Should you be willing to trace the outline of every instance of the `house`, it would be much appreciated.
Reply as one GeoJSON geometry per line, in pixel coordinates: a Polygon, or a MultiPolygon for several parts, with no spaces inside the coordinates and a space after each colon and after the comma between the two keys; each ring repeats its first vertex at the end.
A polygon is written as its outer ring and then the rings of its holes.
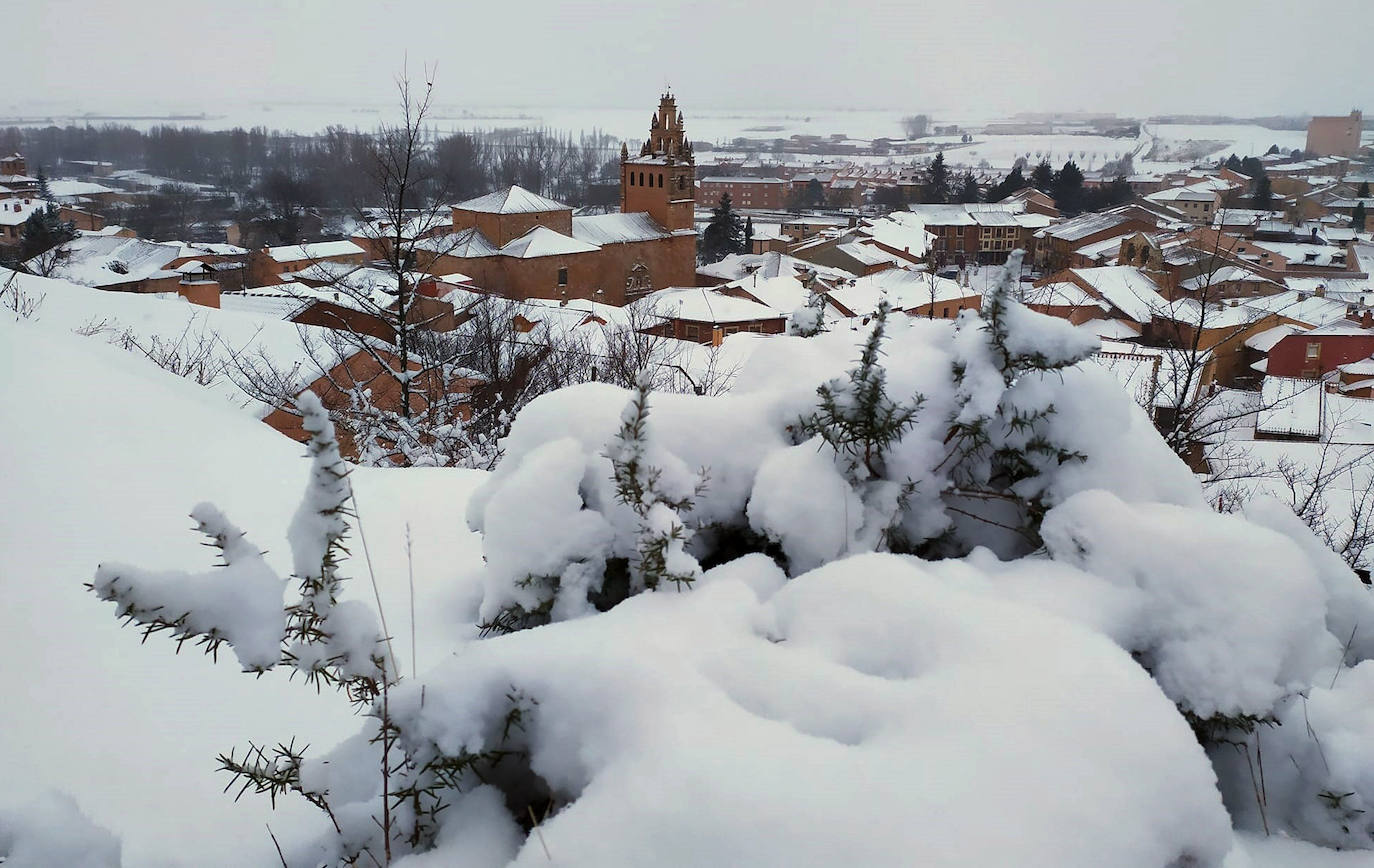
{"type": "Polygon", "coordinates": [[[1374,316],[1367,309],[1358,320],[1344,320],[1286,336],[1277,342],[1269,351],[1266,371],[1267,375],[1281,377],[1322,378],[1345,365],[1364,361],[1374,354],[1374,316]]]}
{"type": "Polygon", "coordinates": [[[717,204],[723,195],[730,195],[732,207],[744,209],[783,209],[787,207],[789,194],[792,188],[792,182],[779,178],[735,176],[723,177],[715,176],[702,178],[698,185],[696,200],[713,207],[717,204]]]}
{"type": "Polygon", "coordinates": [[[1191,185],[1161,189],[1144,197],[1147,201],[1166,205],[1180,211],[1192,221],[1201,224],[1210,224],[1215,214],[1221,210],[1222,193],[1211,185],[1200,183],[1191,185]]]}
{"type": "Polygon", "coordinates": [[[783,334],[786,326],[786,314],[761,303],[708,288],[691,287],[664,289],[651,293],[640,303],[662,322],[651,329],[651,333],[693,342],[719,345],[727,335],[743,332],[766,334],[783,334]]]}
{"type": "Polygon", "coordinates": [[[891,269],[873,275],[861,277],[830,290],[827,296],[841,314],[851,317],[868,317],[876,311],[880,302],[887,301],[892,309],[914,317],[956,319],[962,310],[981,309],[982,293],[954,280],[923,271],[908,269],[891,269]]]}
{"type": "Polygon", "coordinates": [[[1106,267],[1064,269],[1035,282],[1026,296],[1028,304],[1034,309],[1054,315],[1071,314],[1066,317],[1075,323],[1101,317],[1123,320],[1143,329],[1148,327],[1158,312],[1169,310],[1169,303],[1161,293],[1159,285],[1151,275],[1134,266],[1104,266],[1106,267]]]}
{"type": "Polygon", "coordinates": [[[1256,418],[1255,438],[1312,441],[1320,440],[1323,432],[1326,393],[1319,379],[1269,375],[1265,377],[1261,389],[1260,405],[1256,418]]]}
{"type": "Polygon", "coordinates": [[[1056,271],[1071,266],[1073,255],[1078,249],[1115,237],[1120,237],[1139,232],[1154,232],[1158,227],[1157,221],[1148,219],[1141,213],[1119,209],[1113,209],[1102,213],[1087,213],[1047,227],[1033,233],[1037,242],[1034,252],[1034,260],[1043,270],[1056,271]]]}
{"type": "Polygon", "coordinates": [[[344,240],[263,248],[254,252],[249,256],[247,266],[247,282],[254,287],[268,286],[283,282],[284,277],[322,262],[330,262],[356,266],[364,264],[366,258],[364,248],[350,240],[344,240]]]}
{"type": "Polygon", "coordinates": [[[696,273],[698,286],[716,286],[754,276],[764,279],[782,276],[790,276],[799,281],[808,273],[814,273],[825,282],[832,283],[852,278],[854,274],[840,269],[820,267],[799,258],[782,253],[771,252],[760,254],[730,254],[718,262],[699,266],[696,273]]]}
{"type": "Polygon", "coordinates": [[[1013,204],[1018,202],[1022,203],[1026,212],[1057,218],[1061,216],[1060,212],[1055,205],[1052,197],[1032,186],[1027,186],[1003,198],[1000,204],[1013,204]]]}
{"type": "Polygon", "coordinates": [[[910,205],[910,212],[934,238],[930,248],[935,259],[960,266],[970,263],[1003,263],[1011,251],[1018,249],[1035,252],[1037,235],[1052,225],[1053,218],[1041,213],[1028,212],[1025,200],[988,204],[910,205]]]}

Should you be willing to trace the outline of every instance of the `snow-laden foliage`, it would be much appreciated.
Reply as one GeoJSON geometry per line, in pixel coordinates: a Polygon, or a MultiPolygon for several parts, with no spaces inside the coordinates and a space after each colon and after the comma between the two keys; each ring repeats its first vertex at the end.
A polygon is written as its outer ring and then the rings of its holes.
{"type": "MultiPolygon", "coordinates": [[[[474,618],[488,635],[460,642],[446,661],[408,681],[382,683],[360,732],[331,751],[307,757],[290,742],[242,761],[262,793],[299,795],[327,812],[333,829],[311,846],[288,848],[289,865],[338,865],[366,857],[410,868],[437,865],[835,864],[1237,866],[1230,823],[1331,845],[1374,849],[1374,636],[1374,604],[1356,576],[1278,504],[1253,503],[1245,515],[1214,514],[1195,480],[1108,372],[1080,364],[1095,340],[1018,304],[1007,276],[976,311],[951,324],[882,313],[868,328],[762,341],[728,395],[691,397],[588,383],[538,397],[514,419],[501,462],[468,504],[467,522],[483,535],[484,564],[474,618]]],[[[336,476],[312,476],[309,581],[329,588],[337,527],[327,511],[344,489],[336,476]]],[[[315,454],[315,471],[334,465],[327,449],[315,454]]]]}
{"type": "Polygon", "coordinates": [[[121,848],[119,840],[110,832],[92,822],[70,797],[50,792],[16,809],[0,808],[0,863],[9,868],[118,868],[121,864],[121,848]]]}
{"type": "Polygon", "coordinates": [[[91,585],[99,598],[117,603],[119,617],[144,626],[145,635],[167,631],[180,643],[193,640],[214,654],[222,642],[231,646],[245,671],[263,671],[277,664],[286,624],[281,602],[285,583],[262,559],[262,552],[212,504],[200,503],[190,511],[197,528],[221,554],[222,563],[210,571],[193,575],[182,571],[153,571],[116,563],[100,564],[91,585]]]}

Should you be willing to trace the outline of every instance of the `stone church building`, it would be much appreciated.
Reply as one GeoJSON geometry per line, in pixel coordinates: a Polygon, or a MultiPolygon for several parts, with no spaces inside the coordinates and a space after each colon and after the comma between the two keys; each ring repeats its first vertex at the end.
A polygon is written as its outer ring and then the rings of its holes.
{"type": "Polygon", "coordinates": [[[690,142],[686,139],[683,118],[671,94],[664,94],[651,124],[649,137],[634,157],[621,146],[621,213],[574,217],[571,207],[516,186],[452,205],[452,232],[429,239],[425,245],[435,256],[428,269],[435,275],[462,273],[483,290],[513,298],[584,299],[620,306],[661,288],[695,285],[696,232],[693,224],[695,201],[695,164],[690,142]]]}

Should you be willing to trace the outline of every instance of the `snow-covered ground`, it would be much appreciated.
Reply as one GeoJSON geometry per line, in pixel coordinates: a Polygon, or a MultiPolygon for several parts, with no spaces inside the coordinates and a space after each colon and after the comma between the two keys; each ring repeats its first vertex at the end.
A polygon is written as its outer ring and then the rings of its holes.
{"type": "MultiPolygon", "coordinates": [[[[1096,437],[1111,448],[1052,477],[1063,504],[1050,512],[1044,535],[1053,557],[1000,562],[986,550],[938,563],[880,554],[838,559],[792,578],[758,554],[709,570],[690,593],[639,594],[608,612],[471,644],[480,602],[505,571],[560,561],[607,532],[578,498],[603,499],[602,456],[626,396],[602,383],[542,399],[516,421],[510,463],[494,474],[438,470],[355,471],[361,531],[345,569],[352,598],[371,600],[364,555],[370,557],[402,672],[421,675],[392,697],[408,732],[451,746],[482,737],[483,717],[518,685],[539,703],[527,729],[533,769],[567,801],[527,839],[488,787],[475,788],[450,810],[435,853],[406,857],[404,865],[861,864],[1349,868],[1374,865],[1374,857],[1231,831],[1212,768],[1173,706],[1260,708],[1294,684],[1311,683],[1312,724],[1326,733],[1326,758],[1357,787],[1368,782],[1368,738],[1350,704],[1374,694],[1371,663],[1327,681],[1348,627],[1370,604],[1277,513],[1257,511],[1250,522],[1201,510],[1188,477],[1105,373],[1086,371],[1026,384],[1068,419],[1055,436],[1096,437]],[[469,531],[464,516],[478,516],[488,541],[469,531]],[[565,534],[570,509],[584,534],[565,534]],[[1154,680],[1128,651],[1148,657],[1154,680]]],[[[17,866],[108,865],[114,835],[129,866],[274,865],[268,823],[289,854],[325,826],[316,812],[287,797],[276,811],[251,793],[235,805],[213,760],[221,750],[293,736],[326,751],[362,728],[343,701],[271,673],[259,680],[239,673],[228,649],[217,666],[189,646],[178,657],[160,635],[144,645],[83,587],[103,559],[194,570],[211,563],[186,517],[194,503],[213,500],[285,574],[290,565],[285,536],[308,470],[300,447],[198,386],[97,338],[75,335],[60,302],[35,320],[0,319],[0,395],[6,447],[0,461],[0,675],[8,686],[0,718],[0,850],[17,866]],[[86,830],[77,810],[110,833],[86,830]]],[[[758,339],[734,396],[671,398],[656,406],[655,459],[684,474],[707,458],[715,470],[703,509],[744,512],[793,552],[819,552],[838,529],[833,558],[863,541],[849,532],[851,491],[815,445],[787,446],[779,427],[814,399],[814,385],[854,359],[856,334],[837,333],[817,339],[758,339]]],[[[954,398],[940,382],[953,354],[975,352],[943,322],[905,323],[889,358],[893,394],[927,393],[936,409],[954,398]]],[[[894,461],[916,474],[946,430],[936,414],[919,423],[894,461]]],[[[1268,738],[1323,780],[1300,725],[1291,719],[1268,738]]],[[[1303,819],[1284,794],[1304,790],[1273,782],[1272,821],[1303,819]]],[[[1036,319],[1042,345],[1078,347],[1079,336],[1036,319]]],[[[342,774],[356,744],[336,754],[342,774]]],[[[989,373],[974,355],[970,378],[989,373]]]]}
{"type": "MultiPolygon", "coordinates": [[[[16,807],[52,788],[70,794],[90,817],[122,838],[126,865],[265,865],[276,861],[265,822],[285,841],[319,829],[319,813],[287,798],[275,814],[263,798],[249,794],[236,804],[221,792],[228,779],[214,772],[218,752],[291,735],[314,744],[332,745],[358,726],[345,700],[272,674],[255,681],[224,660],[218,666],[189,647],[176,656],[160,637],[141,648],[137,630],[119,627],[111,609],[82,588],[103,558],[160,566],[211,565],[186,513],[199,501],[214,500],[282,570],[290,568],[283,534],[298,502],[308,466],[300,446],[186,380],[167,374],[144,359],[47,323],[0,322],[0,404],[5,434],[0,463],[0,673],[8,688],[0,709],[0,809],[16,807]]],[[[424,470],[399,474],[359,469],[354,478],[363,526],[382,588],[389,626],[399,637],[398,656],[411,659],[405,531],[410,524],[417,595],[415,635],[421,666],[431,666],[473,622],[475,587],[464,580],[481,562],[476,538],[461,521],[467,494],[484,475],[474,471],[424,470]]],[[[351,589],[367,599],[373,591],[360,580],[351,589]]],[[[178,302],[138,299],[184,311],[178,302]]],[[[361,558],[350,565],[352,575],[364,574],[361,558]]]]}

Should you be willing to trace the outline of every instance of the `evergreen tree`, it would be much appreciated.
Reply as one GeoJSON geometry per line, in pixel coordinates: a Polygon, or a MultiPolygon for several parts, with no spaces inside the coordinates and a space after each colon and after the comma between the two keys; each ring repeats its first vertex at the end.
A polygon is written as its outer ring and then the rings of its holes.
{"type": "Polygon", "coordinates": [[[703,492],[706,484],[704,473],[699,479],[693,496],[673,497],[661,483],[662,471],[648,461],[649,386],[646,378],[635,386],[621,417],[621,427],[608,446],[606,454],[611,461],[617,500],[631,508],[638,519],[634,554],[629,563],[629,593],[658,589],[670,583],[679,590],[692,584],[702,573],[700,563],[683,548],[691,535],[681,516],[703,492]]]}
{"type": "MultiPolygon", "coordinates": [[[[1057,442],[1052,423],[1056,408],[1046,400],[1037,382],[1046,374],[1053,374],[1088,358],[1098,347],[1095,339],[1077,334],[1069,324],[1029,311],[1016,297],[1023,252],[1012,252],[996,283],[984,293],[981,316],[959,320],[956,329],[976,339],[961,343],[952,371],[956,389],[956,408],[950,420],[948,440],[952,487],[945,497],[954,513],[970,516],[979,527],[999,526],[1015,536],[1026,551],[1040,546],[1040,525],[1048,506],[1044,501],[1046,477],[1062,464],[1084,460],[1085,456],[1057,442]],[[999,377],[1003,387],[1000,396],[988,386],[999,377]]],[[[967,544],[954,550],[967,551],[967,544]]]]}
{"type": "Polygon", "coordinates": [[[1030,180],[1032,185],[1038,190],[1045,193],[1049,193],[1053,187],[1055,175],[1054,171],[1047,158],[1042,160],[1032,171],[1030,180]]]}
{"type": "Polygon", "coordinates": [[[54,200],[51,192],[47,177],[42,167],[39,165],[37,173],[38,198],[50,203],[54,200]]]}
{"type": "Polygon", "coordinates": [[[754,229],[751,215],[745,221],[743,250],[740,252],[747,253],[752,252],[752,243],[754,235],[754,229]]]}
{"type": "Polygon", "coordinates": [[[1352,212],[1352,226],[1357,232],[1361,232],[1365,231],[1367,220],[1367,214],[1365,206],[1363,202],[1358,202],[1352,212]]]}
{"type": "Polygon", "coordinates": [[[1279,154],[1280,150],[1277,144],[1272,144],[1269,149],[1264,154],[1269,155],[1279,154]]]}
{"type": "Polygon", "coordinates": [[[1241,160],[1241,166],[1240,171],[1250,177],[1252,180],[1257,178],[1265,173],[1264,165],[1258,158],[1251,156],[1247,156],[1241,160]]]}
{"type": "Polygon", "coordinates": [[[807,185],[806,201],[810,206],[815,208],[824,207],[826,200],[826,189],[823,183],[816,178],[812,178],[807,185]]]}
{"type": "Polygon", "coordinates": [[[987,200],[991,202],[999,202],[1028,185],[1019,165],[1013,168],[1006,177],[991,189],[988,194],[987,200]]]}
{"type": "Polygon", "coordinates": [[[78,233],[73,222],[61,220],[58,208],[51,203],[36,209],[23,224],[20,239],[19,260],[27,261],[55,249],[77,237],[78,233]]]}
{"type": "Polygon", "coordinates": [[[1225,161],[1224,166],[1230,170],[1240,172],[1242,169],[1241,161],[1234,152],[1225,161]]]}
{"type": "Polygon", "coordinates": [[[976,203],[980,201],[981,197],[981,193],[976,180],[971,172],[964,172],[960,179],[960,186],[958,191],[957,200],[960,203],[976,203]]]}
{"type": "Polygon", "coordinates": [[[1358,190],[1357,195],[1360,198],[1371,198],[1371,190],[1369,182],[1366,181],[1362,182],[1358,190]]]}
{"type": "Polygon", "coordinates": [[[873,204],[893,210],[903,209],[906,204],[904,194],[900,186],[895,185],[878,187],[873,193],[872,198],[873,204]]]}
{"type": "Polygon", "coordinates": [[[1254,183],[1252,199],[1254,207],[1260,210],[1270,210],[1273,203],[1273,197],[1272,184],[1267,174],[1261,173],[1254,183]]]}
{"type": "Polygon", "coordinates": [[[871,333],[864,344],[858,363],[845,378],[834,378],[818,388],[819,403],[814,412],[800,419],[797,428],[806,437],[817,437],[833,450],[836,467],[864,504],[864,520],[859,531],[860,543],[867,551],[906,547],[897,537],[897,526],[914,487],[907,481],[893,480],[886,462],[889,451],[915,423],[926,398],[917,393],[908,404],[895,401],[887,394],[886,372],[881,360],[890,306],[884,298],[877,308],[871,333]]]}
{"type": "Polygon", "coordinates": [[[719,261],[730,254],[744,252],[745,248],[745,226],[737,213],[732,208],[730,195],[726,193],[721,196],[720,200],[703,232],[699,247],[699,256],[701,261],[708,264],[719,261]]]}
{"type": "Polygon", "coordinates": [[[950,176],[942,152],[937,153],[928,170],[924,196],[925,202],[937,204],[948,203],[950,196],[950,176]]]}
{"type": "Polygon", "coordinates": [[[1065,215],[1072,216],[1082,211],[1084,206],[1084,190],[1083,185],[1084,177],[1081,171],[1073,161],[1069,159],[1055,176],[1052,188],[1056,206],[1065,215]]]}

